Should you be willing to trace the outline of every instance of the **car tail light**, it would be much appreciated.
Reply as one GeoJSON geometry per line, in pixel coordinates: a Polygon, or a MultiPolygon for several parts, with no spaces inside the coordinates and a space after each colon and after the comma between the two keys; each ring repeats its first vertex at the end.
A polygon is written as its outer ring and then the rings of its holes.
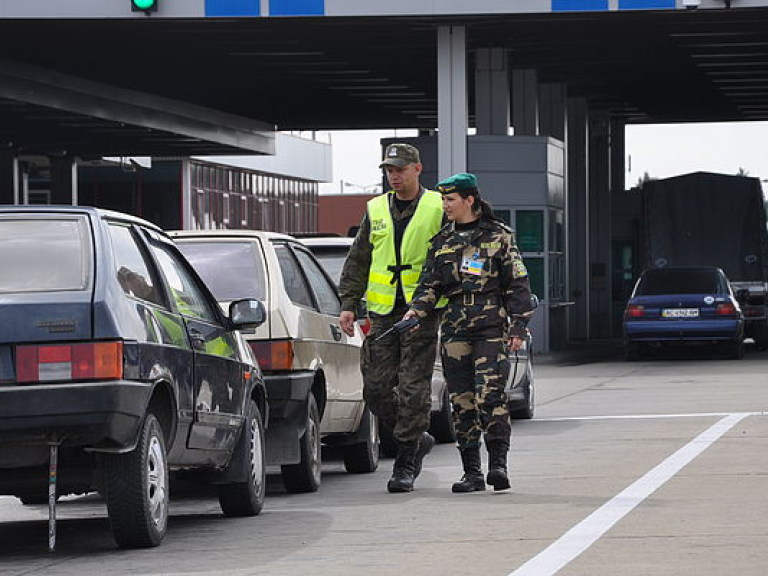
{"type": "Polygon", "coordinates": [[[292,340],[286,340],[284,341],[248,341],[251,347],[258,360],[261,370],[292,370],[294,354],[294,344],[292,340]]]}
{"type": "Polygon", "coordinates": [[[123,344],[120,340],[111,342],[103,342],[51,345],[40,345],[18,346],[16,350],[17,383],[29,382],[119,379],[123,377],[123,344]]]}
{"type": "Polygon", "coordinates": [[[644,317],[644,307],[641,305],[637,305],[631,304],[633,305],[628,305],[625,311],[625,317],[644,317]]]}
{"type": "Polygon", "coordinates": [[[717,305],[716,311],[716,315],[732,316],[737,314],[736,308],[731,302],[727,302],[725,303],[721,303],[717,305]]]}

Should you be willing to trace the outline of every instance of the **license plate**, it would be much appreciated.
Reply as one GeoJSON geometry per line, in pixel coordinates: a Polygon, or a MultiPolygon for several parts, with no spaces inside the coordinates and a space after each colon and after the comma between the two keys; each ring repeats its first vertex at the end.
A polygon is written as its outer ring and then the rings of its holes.
{"type": "Polygon", "coordinates": [[[676,309],[662,309],[662,317],[669,318],[680,318],[699,317],[699,308],[678,308],[676,309]]]}

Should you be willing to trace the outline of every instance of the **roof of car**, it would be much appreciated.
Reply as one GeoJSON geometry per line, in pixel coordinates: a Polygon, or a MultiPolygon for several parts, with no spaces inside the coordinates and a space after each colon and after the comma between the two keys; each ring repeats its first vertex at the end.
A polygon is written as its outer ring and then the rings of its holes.
{"type": "Polygon", "coordinates": [[[282,240],[297,240],[291,235],[276,232],[256,230],[174,230],[167,233],[175,239],[206,238],[233,239],[242,238],[240,239],[257,238],[267,240],[281,239],[282,240]]]}
{"type": "Polygon", "coordinates": [[[355,238],[347,237],[335,237],[329,236],[327,237],[314,237],[300,238],[299,240],[306,245],[311,246],[343,247],[350,247],[355,238]]]}
{"type": "Polygon", "coordinates": [[[163,232],[161,228],[153,223],[136,216],[129,214],[90,206],[68,205],[11,205],[7,206],[0,206],[0,213],[26,213],[49,214],[81,214],[86,213],[91,214],[98,218],[105,218],[117,219],[151,228],[159,232],[163,232]]]}

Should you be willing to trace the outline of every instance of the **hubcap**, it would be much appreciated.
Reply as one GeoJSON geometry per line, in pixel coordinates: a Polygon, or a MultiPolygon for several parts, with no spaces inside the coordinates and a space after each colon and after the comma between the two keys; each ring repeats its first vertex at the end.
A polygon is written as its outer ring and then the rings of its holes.
{"type": "Polygon", "coordinates": [[[147,500],[151,517],[155,526],[161,528],[163,527],[167,518],[167,482],[166,463],[162,448],[162,444],[156,436],[151,436],[147,459],[147,500]]]}
{"type": "Polygon", "coordinates": [[[250,421],[251,434],[250,449],[251,456],[250,460],[251,464],[251,477],[252,485],[256,488],[257,492],[261,489],[262,473],[264,466],[261,449],[262,443],[261,432],[256,419],[250,421]]]}

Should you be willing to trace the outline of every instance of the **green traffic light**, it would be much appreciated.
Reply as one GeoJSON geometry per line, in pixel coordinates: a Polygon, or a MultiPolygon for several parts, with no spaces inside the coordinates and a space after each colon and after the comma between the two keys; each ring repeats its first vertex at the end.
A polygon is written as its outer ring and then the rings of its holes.
{"type": "Polygon", "coordinates": [[[156,9],[157,4],[157,0],[131,0],[134,7],[139,10],[144,11],[148,11],[156,9]]]}

